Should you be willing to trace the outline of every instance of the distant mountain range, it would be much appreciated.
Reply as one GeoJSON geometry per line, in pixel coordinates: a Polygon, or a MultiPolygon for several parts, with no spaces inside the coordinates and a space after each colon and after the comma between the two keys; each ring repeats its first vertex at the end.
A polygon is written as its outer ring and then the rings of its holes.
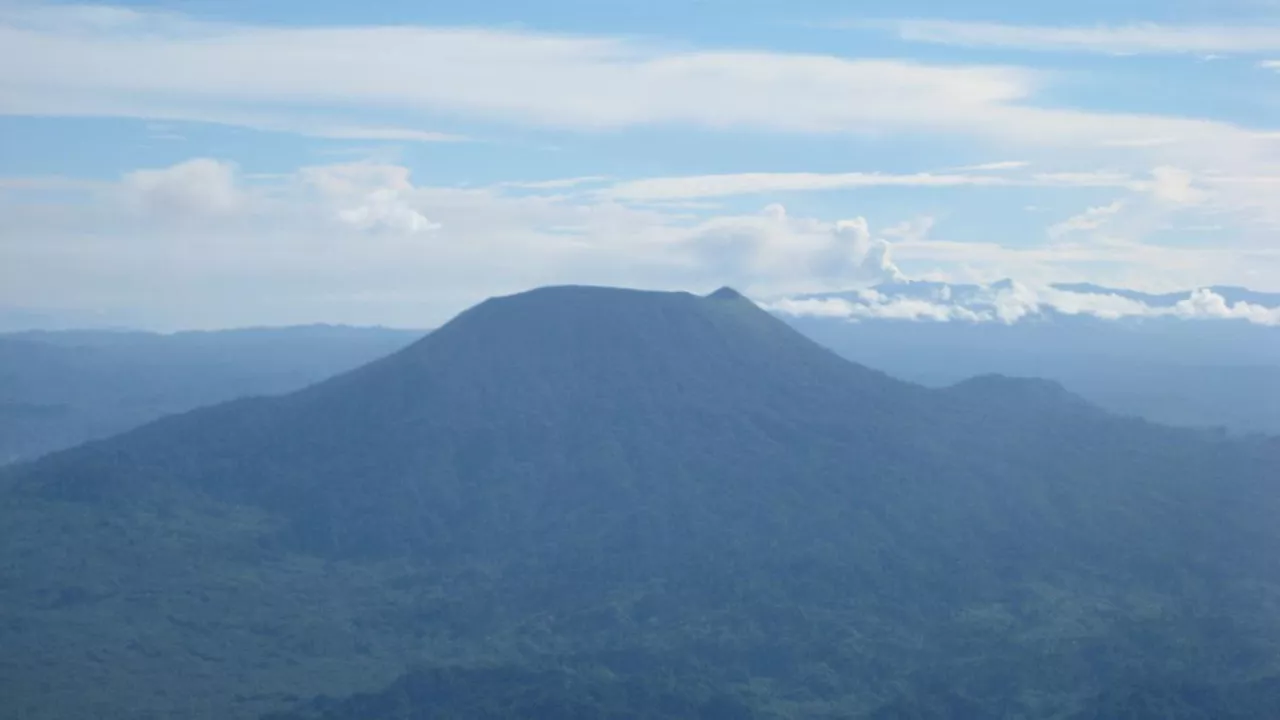
{"type": "Polygon", "coordinates": [[[323,326],[182,333],[168,335],[121,331],[24,332],[0,335],[0,463],[35,456],[127,430],[162,416],[245,396],[275,394],[292,391],[393,352],[421,336],[419,332],[323,326]]]}
{"type": "Polygon", "coordinates": [[[841,359],[727,288],[709,296],[570,287],[543,289],[483,303],[396,353],[292,394],[224,402],[0,471],[0,697],[10,715],[36,720],[114,717],[253,718],[594,717],[787,718],[1251,718],[1271,714],[1280,684],[1280,486],[1280,441],[1169,428],[1105,413],[1051,381],[986,375],[943,389],[928,389],[841,359]]]}

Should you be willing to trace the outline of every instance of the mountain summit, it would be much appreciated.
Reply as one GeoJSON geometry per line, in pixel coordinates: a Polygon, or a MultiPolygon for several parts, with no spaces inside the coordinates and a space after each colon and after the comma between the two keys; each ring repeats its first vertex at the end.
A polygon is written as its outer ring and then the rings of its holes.
{"type": "Polygon", "coordinates": [[[934,702],[991,712],[1059,716],[1087,707],[1142,661],[1145,682],[1162,683],[1200,662],[1234,653],[1241,667],[1207,669],[1198,680],[1225,683],[1235,672],[1267,673],[1258,651],[1280,647],[1280,631],[1256,588],[1279,588],[1275,444],[1222,439],[1106,415],[1050,384],[990,377],[947,390],[928,390],[844,361],[726,288],[708,296],[560,286],[485,301],[399,353],[289,396],[238,401],[182,415],[8,471],[0,498],[6,546],[20,547],[0,580],[5,606],[24,608],[22,630],[0,630],[13,664],[61,668],[72,694],[94,655],[56,629],[112,617],[110,632],[151,632],[119,653],[111,680],[121,689],[181,682],[219,717],[239,717],[273,702],[248,691],[249,681],[211,670],[221,662],[251,662],[297,694],[364,687],[397,663],[507,663],[520,668],[586,666],[648,684],[664,674],[702,673],[741,706],[811,717],[848,717],[876,710],[925,716],[934,702]],[[162,561],[169,572],[137,573],[162,561]],[[86,589],[85,566],[101,580],[86,589]]]}

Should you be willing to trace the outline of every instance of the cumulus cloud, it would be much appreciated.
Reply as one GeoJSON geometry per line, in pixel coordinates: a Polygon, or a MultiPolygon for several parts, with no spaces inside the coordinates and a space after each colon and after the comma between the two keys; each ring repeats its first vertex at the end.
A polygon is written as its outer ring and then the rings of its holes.
{"type": "Polygon", "coordinates": [[[383,188],[368,194],[359,205],[339,211],[338,218],[342,221],[362,230],[387,230],[396,232],[415,233],[439,229],[440,225],[429,220],[402,200],[399,191],[383,188]]]}
{"type": "Polygon", "coordinates": [[[1209,289],[1197,289],[1186,299],[1179,302],[1172,309],[1172,314],[1185,318],[1205,318],[1246,320],[1257,324],[1275,326],[1280,325],[1280,307],[1272,308],[1246,302],[1229,303],[1225,298],[1209,289]]]}
{"type": "Polygon", "coordinates": [[[166,218],[200,218],[231,215],[244,208],[246,198],[238,186],[235,166],[226,162],[205,158],[197,158],[167,168],[138,170],[126,174],[119,185],[118,192],[124,204],[133,211],[166,218]]]}
{"type": "Polygon", "coordinates": [[[302,180],[316,189],[331,203],[338,206],[335,216],[339,221],[360,230],[397,232],[411,234],[439,229],[440,225],[430,220],[414,207],[415,188],[411,182],[409,170],[401,166],[363,162],[305,168],[300,173],[302,180]]]}
{"type": "Polygon", "coordinates": [[[755,215],[716,217],[697,224],[687,232],[681,242],[694,250],[696,257],[727,274],[726,279],[748,287],[774,288],[799,285],[837,286],[893,281],[904,277],[893,261],[891,244],[873,236],[867,220],[861,217],[830,222],[791,216],[781,204],[771,204],[755,215]]]}

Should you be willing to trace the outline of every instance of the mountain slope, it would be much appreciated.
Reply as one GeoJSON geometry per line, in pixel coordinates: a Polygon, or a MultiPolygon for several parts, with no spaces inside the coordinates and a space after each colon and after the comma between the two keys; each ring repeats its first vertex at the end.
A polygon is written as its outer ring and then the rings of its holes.
{"type": "Polygon", "coordinates": [[[1161,679],[1191,670],[1206,684],[1275,673],[1280,536],[1275,529],[1277,448],[1270,440],[1235,441],[1110,416],[1049,383],[988,376],[947,390],[929,390],[847,363],[727,289],[708,296],[573,287],[550,288],[484,302],[400,353],[289,396],[238,401],[182,415],[12,469],[5,475],[0,540],[17,549],[0,579],[0,596],[19,620],[0,635],[4,666],[28,682],[0,688],[39,709],[54,691],[32,690],[42,677],[63,699],[89,693],[77,678],[97,678],[95,702],[177,716],[246,717],[322,691],[370,689],[416,662],[445,668],[451,678],[534,677],[550,664],[614,699],[624,686],[661,697],[665,673],[699,678],[681,697],[698,707],[718,697],[761,716],[848,717],[944,705],[1051,718],[1088,709],[1123,670],[1161,679]],[[81,627],[85,638],[147,637],[121,648],[67,635],[62,627],[81,627]],[[198,713],[161,691],[171,686],[204,703],[198,713]]]}

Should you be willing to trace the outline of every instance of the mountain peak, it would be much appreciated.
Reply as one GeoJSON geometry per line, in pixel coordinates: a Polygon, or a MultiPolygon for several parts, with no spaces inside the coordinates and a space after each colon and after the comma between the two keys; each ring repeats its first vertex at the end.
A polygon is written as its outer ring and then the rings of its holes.
{"type": "Polygon", "coordinates": [[[991,408],[1014,408],[1035,413],[1056,412],[1088,412],[1099,415],[1102,411],[1054,380],[1030,377],[1017,377],[996,373],[976,376],[952,385],[945,391],[953,396],[963,397],[991,408]]]}
{"type": "Polygon", "coordinates": [[[734,289],[728,286],[724,286],[715,291],[707,296],[708,299],[719,300],[738,300],[745,299],[743,295],[734,289]]]}
{"type": "Polygon", "coordinates": [[[641,352],[646,355],[660,348],[682,347],[695,353],[715,336],[734,344],[766,335],[774,341],[787,340],[788,344],[808,346],[812,343],[732,289],[724,288],[704,298],[687,292],[654,291],[596,286],[552,286],[490,299],[466,311],[420,343],[423,348],[445,342],[476,345],[521,354],[535,347],[566,359],[577,354],[579,362],[585,353],[599,360],[608,354],[641,352]]]}

